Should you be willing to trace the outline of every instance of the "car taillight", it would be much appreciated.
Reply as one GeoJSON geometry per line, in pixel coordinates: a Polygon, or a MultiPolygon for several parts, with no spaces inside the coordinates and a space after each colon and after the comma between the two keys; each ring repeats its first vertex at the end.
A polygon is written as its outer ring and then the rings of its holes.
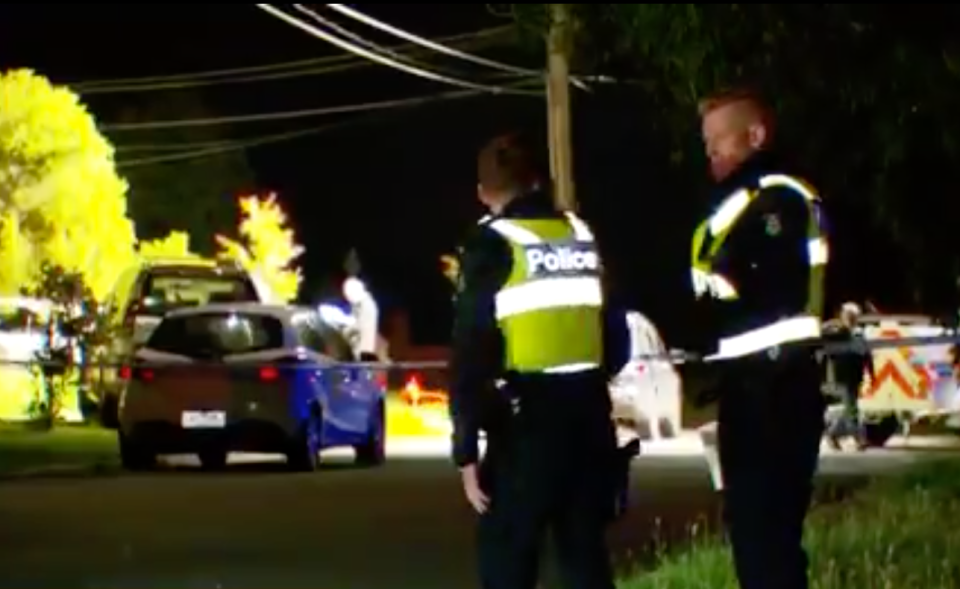
{"type": "Polygon", "coordinates": [[[273,382],[279,379],[280,375],[279,370],[272,366],[264,366],[259,369],[258,374],[259,380],[262,382],[273,382]]]}
{"type": "Polygon", "coordinates": [[[147,368],[133,368],[129,366],[122,366],[119,370],[119,378],[126,381],[133,380],[137,380],[147,382],[154,380],[155,376],[155,372],[151,369],[147,368]]]}
{"type": "Polygon", "coordinates": [[[379,387],[386,389],[388,385],[388,377],[386,371],[377,371],[374,376],[374,380],[379,387]]]}

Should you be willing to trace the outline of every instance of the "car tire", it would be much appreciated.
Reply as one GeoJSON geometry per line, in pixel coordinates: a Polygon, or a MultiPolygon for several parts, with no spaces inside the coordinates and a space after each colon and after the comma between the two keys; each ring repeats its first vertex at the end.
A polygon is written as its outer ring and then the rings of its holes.
{"type": "Polygon", "coordinates": [[[320,451],[319,432],[312,431],[321,425],[323,420],[314,414],[301,426],[298,432],[289,442],[290,446],[286,454],[288,470],[295,472],[314,472],[320,468],[320,451]]]}
{"type": "Polygon", "coordinates": [[[655,425],[651,422],[645,414],[637,413],[632,422],[632,428],[637,438],[643,441],[649,441],[655,438],[654,429],[655,425]]]}
{"type": "Polygon", "coordinates": [[[888,415],[877,421],[864,423],[863,432],[865,445],[869,447],[878,448],[885,446],[890,439],[900,431],[900,422],[896,415],[888,415]]]}
{"type": "Polygon", "coordinates": [[[659,430],[662,439],[672,439],[677,437],[679,432],[679,428],[677,428],[673,419],[664,418],[659,420],[659,430]]]}
{"type": "Polygon", "coordinates": [[[198,452],[198,456],[202,469],[206,471],[221,471],[225,469],[228,461],[229,453],[226,449],[218,448],[205,448],[198,452]]]}
{"type": "Polygon", "coordinates": [[[102,397],[99,408],[99,420],[103,428],[112,429],[119,429],[119,405],[118,396],[111,394],[107,394],[102,397]]]}
{"type": "Polygon", "coordinates": [[[357,464],[363,466],[377,466],[383,464],[386,459],[386,414],[384,404],[382,400],[373,412],[366,440],[361,444],[354,447],[357,464]]]}
{"type": "Polygon", "coordinates": [[[121,466],[126,470],[136,472],[148,471],[156,467],[156,453],[148,446],[122,433],[118,433],[118,442],[121,466]]]}

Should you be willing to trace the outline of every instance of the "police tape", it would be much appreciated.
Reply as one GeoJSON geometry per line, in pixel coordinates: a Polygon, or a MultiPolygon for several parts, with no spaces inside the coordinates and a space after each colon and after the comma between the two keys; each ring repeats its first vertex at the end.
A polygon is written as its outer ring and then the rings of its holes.
{"type": "MultiPolygon", "coordinates": [[[[158,361],[135,356],[123,361],[104,361],[96,360],[86,363],[69,362],[39,358],[33,359],[0,359],[0,366],[18,366],[51,369],[78,368],[88,370],[113,370],[127,368],[202,367],[226,367],[247,368],[263,366],[292,369],[312,368],[330,370],[341,369],[345,370],[352,369],[382,371],[445,370],[450,368],[450,362],[443,360],[423,361],[369,362],[347,362],[324,358],[310,361],[310,356],[296,357],[292,354],[276,359],[249,359],[238,353],[235,357],[208,358],[158,361]]],[[[960,344],[960,335],[952,332],[943,335],[870,339],[857,339],[845,341],[836,341],[828,339],[810,339],[785,344],[791,347],[812,348],[819,358],[849,353],[880,349],[919,347],[960,344]]],[[[681,350],[671,350],[666,352],[637,354],[632,356],[632,360],[665,360],[675,364],[710,364],[736,359],[732,358],[714,359],[710,355],[681,350]]],[[[776,350],[783,346],[772,346],[765,351],[776,350]]]]}
{"type": "MultiPolygon", "coordinates": [[[[778,345],[759,350],[758,353],[782,349],[785,346],[808,349],[815,348],[814,353],[820,358],[840,355],[852,352],[864,352],[881,349],[938,346],[960,344],[960,334],[949,333],[944,335],[930,336],[922,336],[869,339],[858,338],[845,341],[837,341],[829,339],[818,338],[797,341],[778,345]]],[[[642,355],[638,359],[667,359],[676,364],[691,363],[713,363],[731,360],[736,358],[724,358],[712,359],[709,354],[705,355],[682,350],[672,350],[665,353],[642,355]]]]}

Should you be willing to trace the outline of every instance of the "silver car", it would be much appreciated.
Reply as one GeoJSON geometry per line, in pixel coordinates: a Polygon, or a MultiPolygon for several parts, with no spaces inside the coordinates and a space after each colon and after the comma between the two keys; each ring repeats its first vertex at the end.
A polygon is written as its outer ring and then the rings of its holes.
{"type": "Polygon", "coordinates": [[[618,376],[611,382],[610,389],[613,406],[613,417],[618,423],[633,428],[641,439],[673,438],[682,430],[682,380],[667,356],[667,350],[658,331],[651,321],[640,313],[635,311],[627,314],[626,318],[631,338],[631,359],[618,376]]]}

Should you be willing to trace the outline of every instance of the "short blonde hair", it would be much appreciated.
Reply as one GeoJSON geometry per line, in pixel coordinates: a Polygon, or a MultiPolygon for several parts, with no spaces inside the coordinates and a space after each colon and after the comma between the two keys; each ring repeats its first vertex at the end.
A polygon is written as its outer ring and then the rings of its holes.
{"type": "Polygon", "coordinates": [[[749,87],[737,87],[719,91],[708,95],[698,101],[698,113],[702,117],[720,108],[733,104],[742,104],[751,114],[755,116],[766,129],[768,137],[772,137],[775,125],[775,118],[773,110],[759,92],[749,87]]]}

